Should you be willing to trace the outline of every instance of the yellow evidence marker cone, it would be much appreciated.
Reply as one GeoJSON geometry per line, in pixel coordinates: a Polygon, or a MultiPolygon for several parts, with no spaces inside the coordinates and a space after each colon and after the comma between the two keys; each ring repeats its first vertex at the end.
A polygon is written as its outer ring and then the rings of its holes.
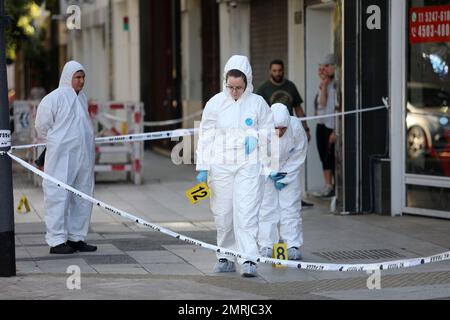
{"type": "Polygon", "coordinates": [[[186,191],[186,195],[189,200],[191,204],[195,204],[210,197],[211,193],[206,183],[201,183],[186,191]]]}
{"type": "MultiPolygon", "coordinates": [[[[273,251],[273,257],[274,259],[283,260],[288,260],[287,251],[287,247],[285,243],[277,243],[279,244],[274,244],[273,251]]],[[[277,264],[273,264],[273,267],[280,268],[286,268],[286,266],[279,265],[277,264]]]]}
{"type": "Polygon", "coordinates": [[[20,200],[19,204],[17,208],[17,213],[22,213],[22,208],[25,207],[25,213],[29,213],[31,210],[27,199],[26,196],[22,196],[20,200]]]}

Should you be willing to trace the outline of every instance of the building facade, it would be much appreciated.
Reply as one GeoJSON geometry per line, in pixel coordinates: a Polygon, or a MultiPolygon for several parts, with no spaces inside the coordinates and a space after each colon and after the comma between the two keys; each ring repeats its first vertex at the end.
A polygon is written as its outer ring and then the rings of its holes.
{"type": "MultiPolygon", "coordinates": [[[[327,53],[334,52],[339,61],[337,70],[338,110],[360,112],[350,116],[338,117],[337,170],[336,175],[337,211],[344,213],[363,213],[374,212],[391,215],[414,214],[450,218],[450,186],[449,85],[448,66],[450,59],[450,40],[447,34],[450,0],[176,0],[162,1],[130,0],[103,1],[83,3],[83,23],[82,30],[71,32],[68,39],[69,55],[80,60],[95,74],[88,86],[92,98],[115,100],[141,100],[145,103],[147,121],[158,121],[188,116],[202,109],[207,100],[222,89],[222,70],[227,59],[234,54],[249,55],[254,72],[254,83],[256,87],[269,77],[269,61],[282,58],[286,65],[286,77],[296,84],[304,100],[304,108],[308,116],[314,115],[314,100],[319,84],[317,73],[318,63],[327,53]],[[389,101],[390,109],[362,112],[366,109],[383,105],[384,97],[389,101]]],[[[303,181],[304,189],[311,192],[322,186],[322,171],[313,133],[303,181]]],[[[170,150],[171,141],[160,141],[156,147],[170,150]]],[[[153,129],[168,130],[180,127],[176,125],[153,129]]],[[[312,120],[309,125],[314,134],[316,125],[312,120]]]]}

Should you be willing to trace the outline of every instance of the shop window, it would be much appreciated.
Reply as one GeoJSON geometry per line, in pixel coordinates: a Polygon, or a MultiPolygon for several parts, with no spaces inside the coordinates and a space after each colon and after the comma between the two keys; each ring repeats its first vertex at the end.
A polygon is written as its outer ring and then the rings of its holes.
{"type": "Polygon", "coordinates": [[[450,77],[449,73],[450,57],[450,1],[409,0],[409,41],[407,85],[406,130],[406,172],[412,174],[445,177],[450,177],[450,77]]]}

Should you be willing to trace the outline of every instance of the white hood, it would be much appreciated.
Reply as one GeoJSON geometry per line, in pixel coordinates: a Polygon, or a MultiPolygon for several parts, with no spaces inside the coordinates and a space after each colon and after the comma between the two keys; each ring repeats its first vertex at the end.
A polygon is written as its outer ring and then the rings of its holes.
{"type": "Polygon", "coordinates": [[[288,128],[291,120],[291,117],[287,108],[285,105],[280,103],[275,103],[277,104],[272,105],[271,109],[274,117],[274,122],[275,128],[288,128]]]}
{"type": "Polygon", "coordinates": [[[66,87],[72,88],[72,79],[75,73],[79,71],[81,71],[85,72],[84,68],[81,64],[77,62],[72,60],[72,61],[67,62],[64,67],[61,76],[59,86],[59,88],[68,88],[66,87]]]}
{"type": "Polygon", "coordinates": [[[242,72],[246,75],[247,81],[247,86],[245,94],[252,93],[254,89],[252,81],[253,81],[252,69],[249,61],[246,56],[234,55],[228,61],[225,66],[224,71],[224,92],[229,92],[226,88],[226,77],[227,73],[231,70],[238,70],[242,72]]]}

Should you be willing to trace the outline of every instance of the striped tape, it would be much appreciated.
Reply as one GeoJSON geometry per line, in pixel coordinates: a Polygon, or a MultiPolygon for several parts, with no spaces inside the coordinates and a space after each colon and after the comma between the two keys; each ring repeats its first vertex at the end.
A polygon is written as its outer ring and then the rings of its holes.
{"type": "Polygon", "coordinates": [[[432,256],[428,257],[400,260],[380,263],[364,264],[332,264],[305,262],[289,261],[248,255],[243,253],[223,248],[210,244],[185,236],[142,219],[105,203],[81,192],[37,169],[21,159],[8,152],[10,157],[24,167],[42,178],[55,184],[59,187],[105,210],[110,214],[114,214],[156,231],[185,242],[218,253],[231,257],[254,261],[261,263],[282,266],[304,270],[317,271],[360,272],[380,270],[386,270],[401,269],[450,260],[450,251],[432,256]]]}
{"type": "MultiPolygon", "coordinates": [[[[95,140],[97,144],[108,143],[114,143],[135,142],[155,140],[173,138],[191,135],[197,133],[200,129],[194,128],[192,129],[179,129],[167,131],[162,131],[139,134],[106,137],[98,138],[95,140]]],[[[384,105],[376,107],[365,109],[332,114],[328,115],[299,118],[301,122],[307,121],[340,116],[344,116],[361,113],[377,111],[378,110],[389,109],[389,107],[386,99],[383,99],[384,105]]],[[[11,150],[18,150],[38,147],[45,146],[45,144],[31,144],[29,145],[12,146],[11,150]]]]}

